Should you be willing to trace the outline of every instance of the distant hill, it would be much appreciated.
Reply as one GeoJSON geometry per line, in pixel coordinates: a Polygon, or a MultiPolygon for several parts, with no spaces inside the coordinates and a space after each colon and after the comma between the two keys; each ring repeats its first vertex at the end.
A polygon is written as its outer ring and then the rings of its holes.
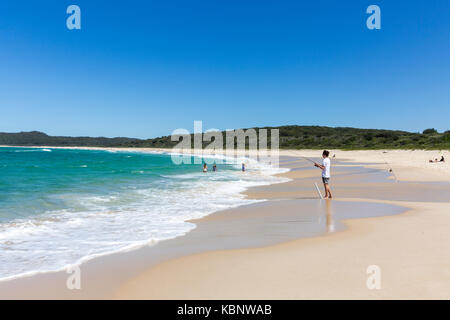
{"type": "Polygon", "coordinates": [[[141,140],[138,139],[126,138],[119,137],[117,138],[93,137],[76,137],[54,136],[50,136],[44,133],[36,131],[30,132],[8,133],[0,133],[0,145],[34,146],[79,146],[102,147],[126,147],[141,140]]]}
{"type": "MultiPolygon", "coordinates": [[[[279,127],[265,127],[260,129],[279,129],[280,143],[280,149],[320,149],[324,148],[337,149],[450,149],[450,131],[439,133],[433,129],[428,129],[421,133],[415,133],[402,131],[371,129],[363,129],[343,127],[303,126],[283,126],[279,127]]],[[[178,142],[172,142],[169,136],[160,137],[151,139],[140,139],[120,137],[113,138],[99,137],[76,137],[50,136],[41,132],[34,131],[30,132],[8,133],[0,133],[0,145],[33,146],[57,146],[61,147],[68,146],[101,147],[124,147],[171,148],[178,142]]],[[[258,132],[259,128],[253,128],[258,132]]]]}

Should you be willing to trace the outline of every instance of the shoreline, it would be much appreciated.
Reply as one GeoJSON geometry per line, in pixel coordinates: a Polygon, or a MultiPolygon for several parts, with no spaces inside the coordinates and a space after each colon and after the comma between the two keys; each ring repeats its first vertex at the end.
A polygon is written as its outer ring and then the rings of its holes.
{"type": "MultiPolygon", "coordinates": [[[[151,266],[147,266],[143,268],[139,268],[139,272],[134,272],[134,275],[130,274],[119,282],[123,283],[119,286],[123,288],[123,285],[131,282],[135,279],[139,278],[140,275],[147,273],[151,270],[155,269],[159,271],[158,266],[169,264],[174,261],[178,261],[180,259],[184,259],[184,258],[189,260],[189,257],[194,256],[205,254],[207,255],[219,252],[223,253],[224,252],[233,251],[246,250],[254,250],[251,249],[243,249],[241,244],[241,247],[236,249],[219,248],[213,249],[210,248],[203,253],[195,252],[187,255],[183,254],[177,256],[179,257],[173,257],[169,258],[164,261],[160,261],[155,263],[151,266]]],[[[260,197],[267,196],[267,192],[264,190],[270,189],[283,189],[289,182],[278,184],[274,184],[267,186],[255,187],[251,188],[244,193],[251,199],[257,199],[260,197]],[[257,194],[259,189],[259,195],[257,194]],[[277,185],[278,187],[273,188],[277,185]]],[[[121,252],[117,253],[113,253],[109,255],[118,257],[111,259],[105,256],[95,258],[92,260],[96,260],[96,263],[93,263],[93,266],[89,267],[92,270],[97,270],[97,271],[101,270],[101,265],[104,264],[109,266],[112,264],[120,264],[120,262],[113,260],[123,260],[128,253],[121,252]],[[106,261],[103,263],[99,260],[106,261]],[[110,260],[109,262],[105,260],[110,260]]],[[[341,201],[345,201],[357,203],[363,201],[364,203],[377,202],[386,204],[387,203],[398,206],[406,207],[410,208],[408,212],[416,210],[410,207],[411,203],[407,203],[406,201],[398,201],[380,200],[365,198],[361,199],[355,198],[350,196],[349,198],[344,198],[338,199],[337,203],[341,201]]],[[[300,240],[296,240],[290,239],[282,241],[278,244],[270,243],[266,243],[262,246],[257,246],[253,248],[256,250],[262,250],[276,246],[283,245],[283,244],[287,245],[292,242],[299,241],[304,241],[306,238],[301,238],[300,240]]],[[[92,297],[87,296],[84,294],[76,295],[70,294],[60,297],[63,298],[76,298],[74,299],[81,298],[106,298],[111,296],[107,294],[103,295],[95,295],[92,297]]],[[[214,220],[216,216],[224,212],[223,210],[218,212],[215,212],[201,219],[196,222],[201,223],[210,220],[214,220]]],[[[119,292],[128,292],[121,289],[119,291],[113,290],[109,293],[114,292],[113,296],[115,297],[124,298],[133,297],[133,295],[128,295],[119,292]]],[[[278,198],[285,198],[286,194],[278,190],[273,193],[277,193],[277,197],[269,198],[268,197],[269,201],[262,203],[267,205],[272,200],[276,200],[278,196],[278,198]]],[[[42,275],[41,279],[37,279],[36,283],[49,282],[55,281],[59,277],[55,276],[55,279],[48,279],[48,274],[46,275],[42,275]]],[[[304,175],[301,179],[307,181],[312,178],[317,178],[317,171],[314,171],[316,175],[309,176],[310,174],[308,170],[304,170],[304,175]]],[[[342,165],[343,168],[347,167],[354,167],[359,165],[356,161],[356,164],[348,161],[345,161],[342,165]]],[[[298,179],[298,171],[289,171],[291,172],[281,174],[281,176],[288,176],[292,173],[295,178],[293,179],[298,179]]],[[[228,209],[224,211],[233,211],[240,212],[244,211],[246,206],[242,206],[234,209],[228,209]]],[[[174,240],[178,239],[182,239],[189,236],[193,231],[191,231],[185,235],[180,237],[175,238],[174,240]]],[[[298,159],[294,159],[289,157],[286,161],[287,163],[292,162],[298,162],[298,159]]],[[[299,199],[305,201],[304,198],[308,196],[308,193],[305,193],[300,186],[300,192],[303,192],[305,195],[305,197],[299,199]]],[[[1,293],[3,292],[1,282],[0,284],[0,297],[5,296],[1,293]]],[[[373,219],[390,219],[393,217],[382,217],[380,218],[373,218],[373,219]]],[[[67,277],[67,275],[60,275],[59,282],[63,277],[67,277]]],[[[377,166],[377,164],[368,164],[369,167],[377,166]]],[[[135,252],[143,249],[144,248],[139,248],[132,251],[135,252]]],[[[38,275],[34,276],[29,276],[28,279],[35,277],[35,278],[40,276],[38,275]]],[[[351,220],[351,224],[361,219],[351,220]]],[[[350,231],[346,230],[339,233],[343,234],[350,231]]],[[[308,197],[317,197],[314,193],[308,197]]],[[[253,207],[258,206],[253,204],[248,206],[253,207]]],[[[134,151],[147,151],[139,149],[140,150],[131,150],[134,151]]],[[[371,218],[363,218],[364,221],[371,218]]],[[[349,220],[345,220],[346,226],[349,220]]],[[[317,155],[317,150],[314,150],[315,154],[317,155]]],[[[325,234],[323,237],[327,237],[329,235],[325,234]]],[[[302,154],[307,153],[301,150],[302,154]]],[[[29,284],[25,284],[25,287],[29,286],[29,284]]],[[[164,150],[158,149],[159,152],[164,150]]],[[[311,193],[311,189],[307,192],[311,193]]],[[[281,156],[286,157],[285,154],[281,156]]],[[[378,172],[381,170],[377,168],[378,172]]],[[[401,214],[402,217],[405,214],[401,214]]],[[[171,241],[170,239],[165,241],[171,241]]],[[[105,279],[101,280],[105,282],[105,279]]],[[[298,152],[297,150],[293,153],[298,152]]],[[[321,238],[323,236],[318,236],[321,238]]],[[[15,281],[14,279],[10,281],[15,281]]],[[[291,153],[292,151],[287,152],[291,153]]],[[[261,211],[261,207],[259,210],[261,211]]],[[[64,290],[68,291],[67,289],[64,290]]],[[[154,150],[149,151],[155,151],[154,150]]],[[[348,228],[351,229],[351,227],[348,228]]],[[[142,262],[136,262],[141,263],[142,262]]]]}

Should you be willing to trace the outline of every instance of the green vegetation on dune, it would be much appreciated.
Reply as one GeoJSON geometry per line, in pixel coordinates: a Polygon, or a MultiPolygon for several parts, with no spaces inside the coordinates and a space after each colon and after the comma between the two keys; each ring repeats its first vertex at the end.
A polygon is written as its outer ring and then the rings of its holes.
{"type": "Polygon", "coordinates": [[[403,131],[384,130],[372,129],[362,129],[343,127],[331,128],[331,127],[309,126],[285,126],[280,128],[280,147],[298,149],[304,148],[357,149],[450,149],[450,130],[443,133],[439,133],[433,129],[428,129],[421,133],[414,133],[403,131]]]}
{"type": "MultiPolygon", "coordinates": [[[[434,129],[427,129],[420,133],[402,131],[371,129],[363,129],[343,127],[303,126],[283,126],[277,127],[252,128],[259,132],[259,129],[279,129],[280,149],[321,149],[325,148],[334,149],[428,149],[450,150],[450,130],[442,133],[438,132],[434,129]]],[[[172,141],[170,136],[148,139],[119,138],[91,137],[71,137],[49,136],[41,132],[34,131],[32,132],[8,133],[0,133],[0,145],[33,146],[61,146],[110,147],[127,147],[170,148],[176,145],[177,141],[172,141]]],[[[204,142],[205,147],[210,142],[204,142]]],[[[270,142],[270,135],[268,141],[270,142]]]]}

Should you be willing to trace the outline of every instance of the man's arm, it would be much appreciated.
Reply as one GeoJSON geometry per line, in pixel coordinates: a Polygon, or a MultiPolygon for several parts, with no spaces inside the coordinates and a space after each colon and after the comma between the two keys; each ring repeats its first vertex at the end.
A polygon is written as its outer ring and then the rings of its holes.
{"type": "Polygon", "coordinates": [[[319,168],[323,170],[325,169],[325,166],[321,165],[317,163],[314,163],[314,166],[319,168]]]}

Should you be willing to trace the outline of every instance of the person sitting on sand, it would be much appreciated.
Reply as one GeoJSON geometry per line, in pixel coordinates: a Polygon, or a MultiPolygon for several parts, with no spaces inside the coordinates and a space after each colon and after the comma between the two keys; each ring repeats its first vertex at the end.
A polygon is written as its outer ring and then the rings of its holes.
{"type": "Polygon", "coordinates": [[[444,156],[441,156],[440,162],[445,162],[444,156]]]}
{"type": "Polygon", "coordinates": [[[208,171],[207,166],[206,162],[205,164],[204,162],[203,168],[203,172],[206,173],[208,171]]]}
{"type": "Polygon", "coordinates": [[[329,156],[329,151],[325,150],[324,150],[322,154],[323,162],[322,160],[322,165],[314,162],[314,166],[319,168],[322,169],[322,180],[324,185],[325,193],[325,199],[330,199],[333,197],[332,196],[329,184],[330,176],[330,172],[331,162],[328,156],[329,156]]]}

